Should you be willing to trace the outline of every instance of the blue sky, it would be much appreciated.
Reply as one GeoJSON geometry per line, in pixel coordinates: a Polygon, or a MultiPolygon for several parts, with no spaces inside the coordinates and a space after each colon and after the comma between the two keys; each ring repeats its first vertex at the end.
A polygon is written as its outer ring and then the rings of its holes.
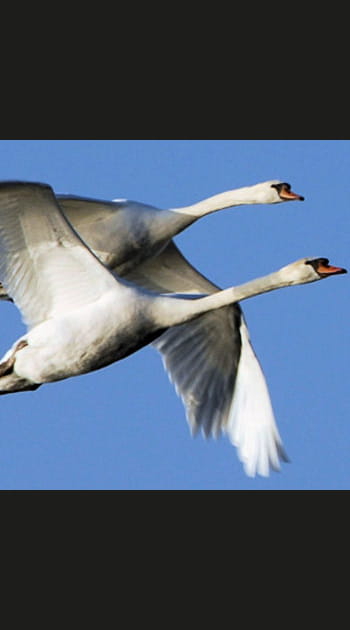
{"type": "MultiPolygon", "coordinates": [[[[266,478],[247,478],[234,448],[225,437],[213,441],[190,437],[183,406],[163,369],[159,355],[150,346],[120,362],[97,372],[41,387],[36,391],[0,397],[0,489],[243,490],[350,489],[349,332],[349,274],[309,285],[289,288],[245,301],[243,306],[252,341],[267,378],[279,430],[291,462],[266,478]]],[[[1,140],[0,145],[0,180],[15,179],[50,183],[55,191],[108,199],[123,197],[165,208],[187,205],[223,191],[275,178],[291,183],[293,190],[305,196],[305,201],[269,206],[250,206],[223,210],[198,221],[175,239],[184,254],[200,271],[224,288],[273,271],[303,256],[327,256],[333,264],[350,268],[349,243],[350,224],[349,201],[350,140],[1,140]]],[[[0,304],[0,351],[2,355],[24,330],[18,310],[11,304],[0,304]]]]}

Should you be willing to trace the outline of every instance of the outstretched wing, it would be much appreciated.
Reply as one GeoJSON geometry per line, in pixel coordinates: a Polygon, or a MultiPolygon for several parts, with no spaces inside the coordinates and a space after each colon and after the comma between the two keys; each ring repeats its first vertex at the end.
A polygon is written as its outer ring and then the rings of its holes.
{"type": "Polygon", "coordinates": [[[119,200],[109,201],[97,200],[85,197],[57,194],[56,198],[64,214],[80,235],[102,262],[118,274],[122,276],[123,264],[137,256],[143,256],[139,248],[145,250],[148,240],[152,240],[148,232],[153,223],[153,218],[159,214],[159,210],[149,205],[129,200],[119,200]]]}
{"type": "MultiPolygon", "coordinates": [[[[200,430],[207,436],[218,436],[223,432],[237,448],[238,455],[244,466],[246,473],[250,476],[269,474],[270,469],[279,470],[281,460],[288,461],[275,421],[267,385],[263,372],[250,342],[248,330],[239,304],[234,304],[207,313],[190,322],[171,328],[152,344],[161,354],[165,368],[185,406],[187,419],[193,435],[200,430]]],[[[191,266],[172,241],[160,255],[143,263],[126,277],[147,289],[163,292],[211,293],[220,289],[191,266]]]]}
{"type": "Polygon", "coordinates": [[[58,314],[71,310],[97,299],[107,290],[116,286],[117,281],[86,246],[70,225],[60,210],[51,187],[45,184],[21,182],[1,182],[0,187],[0,277],[9,294],[20,310],[24,321],[30,327],[58,314]]]}
{"type": "Polygon", "coordinates": [[[161,353],[164,366],[169,376],[184,404],[187,418],[192,434],[196,434],[201,429],[206,437],[211,435],[218,437],[225,428],[231,407],[240,353],[241,343],[239,329],[239,308],[226,307],[209,312],[188,323],[172,327],[152,344],[161,353]]]}

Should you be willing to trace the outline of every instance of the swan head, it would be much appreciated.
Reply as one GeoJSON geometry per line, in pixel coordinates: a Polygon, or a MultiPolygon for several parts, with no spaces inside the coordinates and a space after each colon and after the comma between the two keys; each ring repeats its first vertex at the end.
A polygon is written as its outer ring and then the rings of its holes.
{"type": "Polygon", "coordinates": [[[346,269],[329,264],[329,259],[322,257],[318,258],[303,258],[282,268],[279,272],[283,278],[284,281],[291,285],[301,284],[316,281],[336,275],[347,273],[346,269]]]}
{"type": "Polygon", "coordinates": [[[298,200],[303,201],[305,197],[293,192],[289,183],[276,180],[271,180],[269,181],[263,182],[254,186],[254,197],[261,203],[279,203],[287,201],[298,200]]]}

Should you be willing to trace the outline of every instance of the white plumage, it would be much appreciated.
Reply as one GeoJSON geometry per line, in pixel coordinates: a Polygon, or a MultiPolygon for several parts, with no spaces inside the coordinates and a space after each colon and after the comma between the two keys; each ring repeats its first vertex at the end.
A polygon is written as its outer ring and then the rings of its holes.
{"type": "MultiPolygon", "coordinates": [[[[9,294],[19,308],[28,327],[28,332],[16,341],[0,362],[0,390],[2,394],[36,388],[42,384],[95,370],[127,356],[152,341],[162,354],[167,369],[185,403],[190,425],[194,433],[201,427],[206,435],[226,433],[237,448],[247,474],[268,474],[270,467],[278,469],[280,460],[285,458],[263,373],[251,347],[247,329],[237,301],[288,285],[312,282],[346,270],[329,266],[326,259],[303,259],[272,274],[237,287],[221,291],[195,270],[182,256],[168,236],[163,250],[159,254],[141,262],[144,252],[141,247],[136,265],[131,253],[124,279],[109,271],[97,258],[102,253],[94,247],[95,254],[88,248],[66,219],[51,188],[47,185],[18,182],[5,182],[0,185],[0,276],[9,294]],[[178,291],[195,293],[187,297],[167,296],[158,293],[178,291]],[[209,294],[202,298],[194,295],[199,292],[209,294]],[[221,342],[217,343],[219,328],[221,332],[221,342]]],[[[148,242],[148,252],[159,247],[160,239],[148,242]]],[[[86,217],[86,206],[79,200],[80,215],[86,217]]],[[[105,212],[103,208],[97,225],[103,226],[105,212]]]]}

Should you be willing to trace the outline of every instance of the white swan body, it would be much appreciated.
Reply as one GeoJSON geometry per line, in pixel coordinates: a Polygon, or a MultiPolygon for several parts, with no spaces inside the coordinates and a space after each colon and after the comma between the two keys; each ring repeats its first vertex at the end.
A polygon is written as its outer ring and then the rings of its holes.
{"type": "MultiPolygon", "coordinates": [[[[194,295],[186,299],[159,295],[149,292],[121,279],[107,270],[73,230],[61,211],[51,188],[47,185],[16,182],[0,183],[0,276],[21,313],[28,328],[27,333],[16,341],[0,362],[0,394],[36,389],[41,385],[98,369],[125,357],[159,337],[163,331],[240,300],[285,286],[315,281],[334,274],[345,273],[344,269],[329,266],[326,259],[303,259],[265,277],[200,298],[194,295]]],[[[283,451],[262,372],[254,368],[253,382],[258,385],[259,417],[251,417],[251,405],[244,392],[249,375],[251,357],[238,366],[235,395],[237,401],[229,411],[228,421],[219,428],[227,433],[237,447],[248,474],[268,474],[270,466],[277,468],[283,451]],[[239,410],[237,405],[243,408],[243,421],[239,410]]],[[[243,329],[243,344],[249,344],[247,332],[243,329]]]]}

